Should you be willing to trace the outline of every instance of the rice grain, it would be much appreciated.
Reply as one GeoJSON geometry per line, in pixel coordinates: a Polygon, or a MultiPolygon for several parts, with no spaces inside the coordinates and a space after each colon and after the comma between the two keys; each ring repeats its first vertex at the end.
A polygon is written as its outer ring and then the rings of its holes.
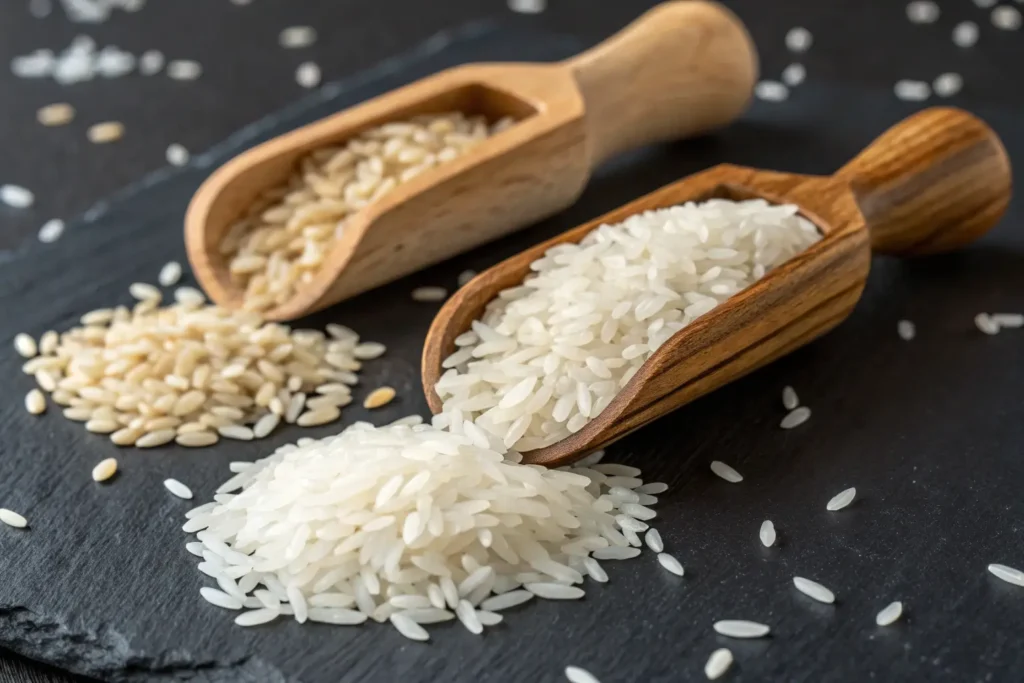
{"type": "Polygon", "coordinates": [[[1002,564],[988,564],[988,571],[998,578],[1008,583],[1018,586],[1024,587],[1024,571],[1002,564]]]}
{"type": "Polygon", "coordinates": [[[765,520],[762,524],[759,530],[759,538],[761,542],[765,547],[769,547],[773,546],[776,540],[777,536],[773,522],[769,520],[765,520]]]}
{"type": "Polygon", "coordinates": [[[744,620],[720,620],[713,624],[714,631],[719,634],[728,637],[745,639],[748,638],[760,638],[768,635],[770,631],[770,627],[764,624],[756,622],[744,620]]]}
{"type": "Polygon", "coordinates": [[[740,483],[743,479],[742,475],[726,463],[716,460],[710,464],[711,471],[719,477],[730,483],[740,483]]]}
{"type": "Polygon", "coordinates": [[[184,499],[189,500],[193,498],[192,492],[186,485],[175,479],[169,478],[164,481],[164,485],[167,490],[175,496],[184,499]]]}
{"type": "Polygon", "coordinates": [[[365,399],[362,406],[367,409],[373,409],[381,407],[388,404],[395,398],[396,392],[392,387],[385,386],[376,389],[369,394],[365,399]]]}
{"type": "Polygon", "coordinates": [[[797,576],[793,580],[795,586],[800,592],[817,601],[828,604],[834,603],[835,597],[833,592],[821,584],[805,578],[797,576]]]}
{"type": "Polygon", "coordinates": [[[571,683],[600,683],[599,679],[588,671],[580,667],[574,666],[567,666],[565,669],[565,678],[571,683]]]}
{"type": "Polygon", "coordinates": [[[8,526],[15,528],[25,528],[27,525],[27,521],[25,517],[11,510],[4,508],[0,508],[0,521],[8,526]]]}
{"type": "Polygon", "coordinates": [[[902,614],[903,608],[902,602],[896,600],[884,608],[877,614],[875,622],[879,626],[887,626],[892,624],[900,618],[902,614]]]}
{"type": "Polygon", "coordinates": [[[808,421],[811,416],[811,409],[805,406],[801,406],[791,411],[784,417],[780,423],[781,429],[792,429],[801,425],[808,421]]]}
{"type": "Polygon", "coordinates": [[[842,491],[829,500],[826,506],[827,511],[837,511],[842,509],[851,504],[856,496],[856,487],[851,487],[842,491]]]}
{"type": "Polygon", "coordinates": [[[681,577],[684,575],[684,569],[680,562],[673,556],[663,552],[658,554],[658,561],[666,570],[681,577]]]}
{"type": "Polygon", "coordinates": [[[92,471],[92,477],[95,482],[102,482],[107,480],[114,476],[118,468],[118,461],[114,458],[106,458],[95,466],[92,471]]]}
{"type": "Polygon", "coordinates": [[[706,663],[704,669],[705,676],[710,680],[716,680],[725,674],[731,666],[733,662],[733,656],[730,650],[726,648],[719,648],[712,653],[706,663]]]}

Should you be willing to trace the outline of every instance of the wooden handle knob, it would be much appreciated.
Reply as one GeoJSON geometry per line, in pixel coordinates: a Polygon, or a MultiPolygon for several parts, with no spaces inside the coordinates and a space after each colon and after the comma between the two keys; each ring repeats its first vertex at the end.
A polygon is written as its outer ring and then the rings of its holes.
{"type": "Polygon", "coordinates": [[[1010,162],[1003,146],[995,132],[976,116],[956,108],[936,107],[919,112],[889,129],[836,174],[848,182],[870,230],[873,251],[904,255],[936,253],[956,249],[978,238],[998,222],[1009,204],[1012,182],[1010,162]]]}
{"type": "Polygon", "coordinates": [[[741,21],[731,12],[717,3],[698,1],[675,1],[658,5],[611,38],[567,62],[584,97],[591,169],[615,154],[647,144],[694,135],[726,125],[741,114],[749,102],[758,71],[756,48],[741,21]]]}

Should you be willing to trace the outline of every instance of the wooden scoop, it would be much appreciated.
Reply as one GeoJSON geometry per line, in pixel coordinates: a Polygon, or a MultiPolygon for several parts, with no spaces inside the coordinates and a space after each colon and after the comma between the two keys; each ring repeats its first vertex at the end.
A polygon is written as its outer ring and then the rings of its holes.
{"type": "Polygon", "coordinates": [[[219,246],[228,229],[263,191],[286,181],[304,155],[318,148],[342,142],[363,130],[419,114],[455,111],[486,116],[491,121],[510,115],[517,123],[455,160],[415,177],[353,215],[315,279],[284,305],[265,313],[269,319],[288,320],[318,310],[518,229],[567,207],[580,195],[594,167],[615,154],[655,142],[695,135],[726,125],[746,108],[757,74],[756,52],[746,29],[730,11],[711,2],[679,1],[658,5],[615,36],[581,55],[557,64],[500,63],[459,66],[398,89],[254,147],[217,169],[194,195],[185,219],[186,246],[194,274],[210,297],[220,305],[238,307],[243,293],[232,283],[219,246]]]}
{"type": "Polygon", "coordinates": [[[675,334],[651,356],[605,410],[575,434],[547,447],[524,453],[524,462],[554,466],[564,465],[605,446],[653,420],[823,335],[848,317],[866,284],[872,252],[899,255],[929,254],[955,249],[975,240],[999,221],[1012,195],[1009,158],[996,134],[982,120],[955,108],[933,108],[921,112],[892,127],[832,177],[807,176],[724,165],[687,177],[504,261],[477,276],[443,305],[428,334],[422,359],[423,386],[432,412],[443,407],[433,388],[443,373],[441,362],[455,350],[454,339],[469,328],[499,291],[522,283],[531,263],[557,244],[578,242],[596,226],[621,222],[635,213],[713,198],[746,199],[761,197],[773,203],[792,203],[823,232],[823,239],[675,334]]]}

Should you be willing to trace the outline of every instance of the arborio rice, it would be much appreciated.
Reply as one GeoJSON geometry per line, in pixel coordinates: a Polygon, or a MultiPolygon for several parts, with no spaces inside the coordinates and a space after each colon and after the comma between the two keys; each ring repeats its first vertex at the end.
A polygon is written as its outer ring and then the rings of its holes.
{"type": "Polygon", "coordinates": [[[447,370],[435,386],[444,408],[434,419],[435,426],[448,427],[454,414],[520,452],[550,445],[581,429],[607,406],[657,348],[684,327],[820,239],[816,226],[797,214],[796,205],[771,205],[762,199],[737,202],[717,199],[636,214],[620,224],[599,226],[578,244],[558,244],[530,266],[533,273],[522,285],[502,291],[471,330],[456,339],[457,350],[442,363],[447,370]]]}

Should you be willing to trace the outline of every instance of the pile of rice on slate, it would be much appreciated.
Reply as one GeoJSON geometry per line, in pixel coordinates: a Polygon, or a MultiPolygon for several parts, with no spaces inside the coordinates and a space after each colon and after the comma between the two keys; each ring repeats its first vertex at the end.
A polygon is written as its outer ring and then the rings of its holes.
{"type": "MultiPolygon", "coordinates": [[[[81,325],[60,334],[49,330],[37,341],[24,334],[15,339],[16,350],[27,359],[23,367],[71,420],[84,422],[88,431],[108,435],[115,445],[151,448],[171,442],[190,447],[212,446],[221,438],[248,440],[266,437],[282,422],[312,427],[337,420],[343,407],[352,401],[351,392],[363,359],[375,358],[385,352],[382,344],[360,342],[355,331],[333,324],[328,335],[315,330],[293,330],[285,325],[265,322],[258,313],[229,310],[205,304],[201,293],[189,287],[178,288],[173,305],[161,307],[162,292],[153,285],[135,282],[129,290],[138,301],[131,310],[125,306],[91,311],[81,317],[81,325]]],[[[35,415],[44,412],[47,404],[38,388],[26,396],[26,408],[35,415]]]]}

